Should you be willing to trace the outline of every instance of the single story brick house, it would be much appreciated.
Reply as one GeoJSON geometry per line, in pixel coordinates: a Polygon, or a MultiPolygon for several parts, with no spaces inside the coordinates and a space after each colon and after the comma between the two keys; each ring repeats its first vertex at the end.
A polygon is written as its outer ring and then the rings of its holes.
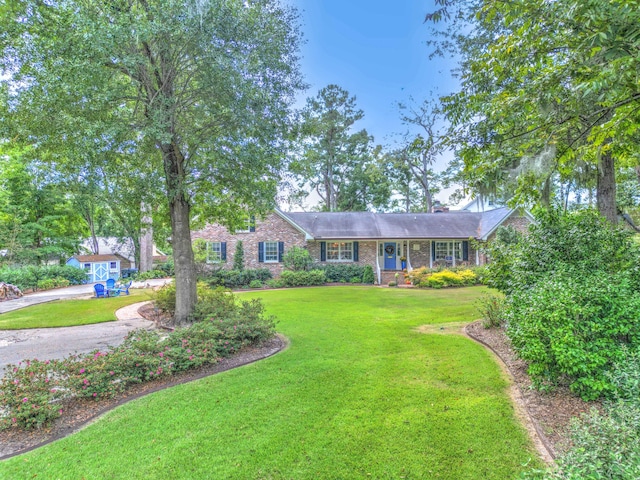
{"type": "Polygon", "coordinates": [[[290,247],[297,246],[307,248],[315,261],[319,263],[345,263],[349,262],[372,266],[380,284],[385,272],[401,271],[404,260],[407,270],[423,266],[432,267],[439,263],[445,263],[453,266],[463,264],[480,265],[486,262],[484,256],[473,248],[469,240],[489,241],[493,238],[498,227],[510,225],[523,232],[534,220],[530,213],[504,207],[482,212],[456,211],[433,213],[311,212],[284,212],[277,210],[262,219],[248,221],[245,230],[231,232],[223,225],[213,224],[192,233],[192,238],[206,240],[207,262],[221,264],[231,268],[237,241],[243,241],[245,268],[267,268],[276,276],[283,270],[282,256],[290,247]]]}

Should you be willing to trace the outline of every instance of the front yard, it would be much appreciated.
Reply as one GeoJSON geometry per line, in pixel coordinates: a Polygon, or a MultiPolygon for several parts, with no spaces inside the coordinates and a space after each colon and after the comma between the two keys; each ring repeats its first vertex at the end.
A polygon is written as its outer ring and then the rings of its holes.
{"type": "Polygon", "coordinates": [[[62,327],[91,324],[114,321],[116,320],[115,311],[127,305],[152,299],[152,293],[150,289],[137,290],[131,289],[129,295],[107,298],[97,298],[62,300],[35,305],[0,315],[0,330],[62,327]]]}
{"type": "Polygon", "coordinates": [[[484,349],[461,335],[440,333],[451,328],[417,329],[421,326],[470,321],[478,317],[473,304],[485,289],[479,287],[434,291],[356,287],[336,287],[254,292],[242,294],[241,298],[262,297],[269,311],[280,320],[276,328],[291,340],[290,347],[276,356],[245,367],[153,394],[110,412],[104,418],[76,434],[32,452],[0,463],[0,478],[151,478],[315,479],[320,478],[510,479],[539,462],[522,426],[517,422],[506,390],[507,382],[496,363],[484,349]]]}

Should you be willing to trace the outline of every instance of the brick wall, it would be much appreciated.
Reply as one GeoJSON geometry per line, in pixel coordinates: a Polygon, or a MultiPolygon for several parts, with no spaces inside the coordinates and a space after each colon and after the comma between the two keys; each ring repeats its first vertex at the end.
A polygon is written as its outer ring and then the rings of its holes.
{"type": "Polygon", "coordinates": [[[284,242],[284,252],[288,251],[292,246],[306,247],[305,236],[279,215],[271,212],[264,220],[256,219],[256,225],[255,232],[240,232],[233,234],[228,231],[226,227],[218,224],[207,225],[204,229],[192,233],[192,239],[202,239],[214,242],[226,242],[227,257],[222,267],[232,269],[238,239],[243,242],[244,258],[244,266],[249,269],[266,268],[270,270],[274,276],[279,275],[283,268],[283,263],[259,262],[258,253],[258,242],[284,242]]]}

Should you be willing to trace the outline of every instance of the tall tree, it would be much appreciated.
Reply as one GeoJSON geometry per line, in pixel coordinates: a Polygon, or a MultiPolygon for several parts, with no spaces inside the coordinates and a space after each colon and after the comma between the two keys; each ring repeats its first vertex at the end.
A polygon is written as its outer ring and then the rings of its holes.
{"type": "Polygon", "coordinates": [[[196,281],[190,233],[191,207],[207,200],[212,206],[208,209],[224,221],[226,212],[256,205],[263,209],[272,203],[285,149],[282,133],[287,129],[289,105],[301,83],[298,72],[296,13],[276,0],[117,0],[110,2],[94,0],[13,1],[0,11],[0,47],[12,113],[20,122],[24,137],[32,140],[40,150],[73,162],[68,153],[72,145],[90,147],[92,151],[130,158],[123,171],[134,176],[144,161],[163,177],[172,230],[172,242],[176,275],[176,322],[186,322],[196,303],[196,281]]]}
{"type": "Polygon", "coordinates": [[[637,0],[561,0],[550,2],[543,0],[519,0],[507,3],[496,0],[478,0],[471,2],[452,0],[437,0],[442,8],[428,16],[428,20],[450,19],[452,25],[463,20],[441,47],[455,46],[461,57],[461,90],[445,100],[448,115],[457,128],[455,139],[469,178],[499,176],[498,171],[510,171],[519,177],[515,193],[523,199],[548,200],[549,187],[556,181],[568,185],[577,183],[572,174],[580,162],[597,166],[597,201],[600,212],[613,223],[617,221],[615,198],[615,167],[638,163],[631,153],[637,148],[638,104],[640,97],[637,75],[640,70],[640,8],[637,0]]]}
{"type": "Polygon", "coordinates": [[[73,205],[71,196],[67,194],[59,178],[53,174],[40,162],[29,159],[28,148],[12,147],[5,144],[0,146],[0,249],[7,250],[5,257],[9,262],[40,264],[44,262],[63,259],[76,252],[81,239],[86,235],[87,230],[73,205]]]}
{"type": "Polygon", "coordinates": [[[298,161],[292,164],[292,169],[304,183],[310,185],[320,197],[323,203],[323,209],[327,211],[350,210],[362,210],[372,207],[379,207],[387,202],[390,195],[381,182],[384,178],[380,175],[372,146],[372,139],[365,130],[353,131],[354,124],[364,117],[364,112],[356,107],[356,98],[340,87],[332,84],[320,90],[316,96],[308,99],[301,115],[301,131],[302,153],[298,161]]]}
{"type": "Polygon", "coordinates": [[[407,125],[418,128],[419,133],[406,133],[404,141],[404,145],[400,155],[395,155],[396,163],[400,163],[411,172],[412,179],[419,187],[421,198],[419,203],[422,207],[422,211],[431,212],[433,204],[433,195],[439,191],[440,178],[434,170],[434,165],[439,156],[444,152],[444,139],[440,131],[444,117],[435,100],[427,99],[417,107],[412,104],[406,105],[400,104],[401,120],[407,125]]]}

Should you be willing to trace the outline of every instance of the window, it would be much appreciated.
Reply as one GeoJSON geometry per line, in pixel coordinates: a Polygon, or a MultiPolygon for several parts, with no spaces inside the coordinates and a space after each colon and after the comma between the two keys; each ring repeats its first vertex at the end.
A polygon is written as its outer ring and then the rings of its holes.
{"type": "Polygon", "coordinates": [[[264,242],[264,262],[278,262],[279,258],[278,251],[278,242],[264,242]]]}
{"type": "Polygon", "coordinates": [[[91,264],[89,263],[85,263],[84,266],[84,270],[86,271],[90,271],[91,269],[91,264]]]}
{"type": "Polygon", "coordinates": [[[442,260],[447,261],[451,261],[455,258],[456,262],[462,261],[463,257],[463,250],[461,241],[455,241],[451,242],[435,242],[435,251],[434,260],[438,261],[442,260]]]}
{"type": "Polygon", "coordinates": [[[117,262],[110,262],[109,267],[111,272],[112,271],[117,271],[117,262]]]}
{"type": "Polygon", "coordinates": [[[206,263],[217,263],[222,261],[222,242],[206,242],[206,263]]]}
{"type": "Polygon", "coordinates": [[[327,244],[326,249],[326,260],[339,262],[340,261],[353,261],[353,242],[331,242],[327,244]]]}

